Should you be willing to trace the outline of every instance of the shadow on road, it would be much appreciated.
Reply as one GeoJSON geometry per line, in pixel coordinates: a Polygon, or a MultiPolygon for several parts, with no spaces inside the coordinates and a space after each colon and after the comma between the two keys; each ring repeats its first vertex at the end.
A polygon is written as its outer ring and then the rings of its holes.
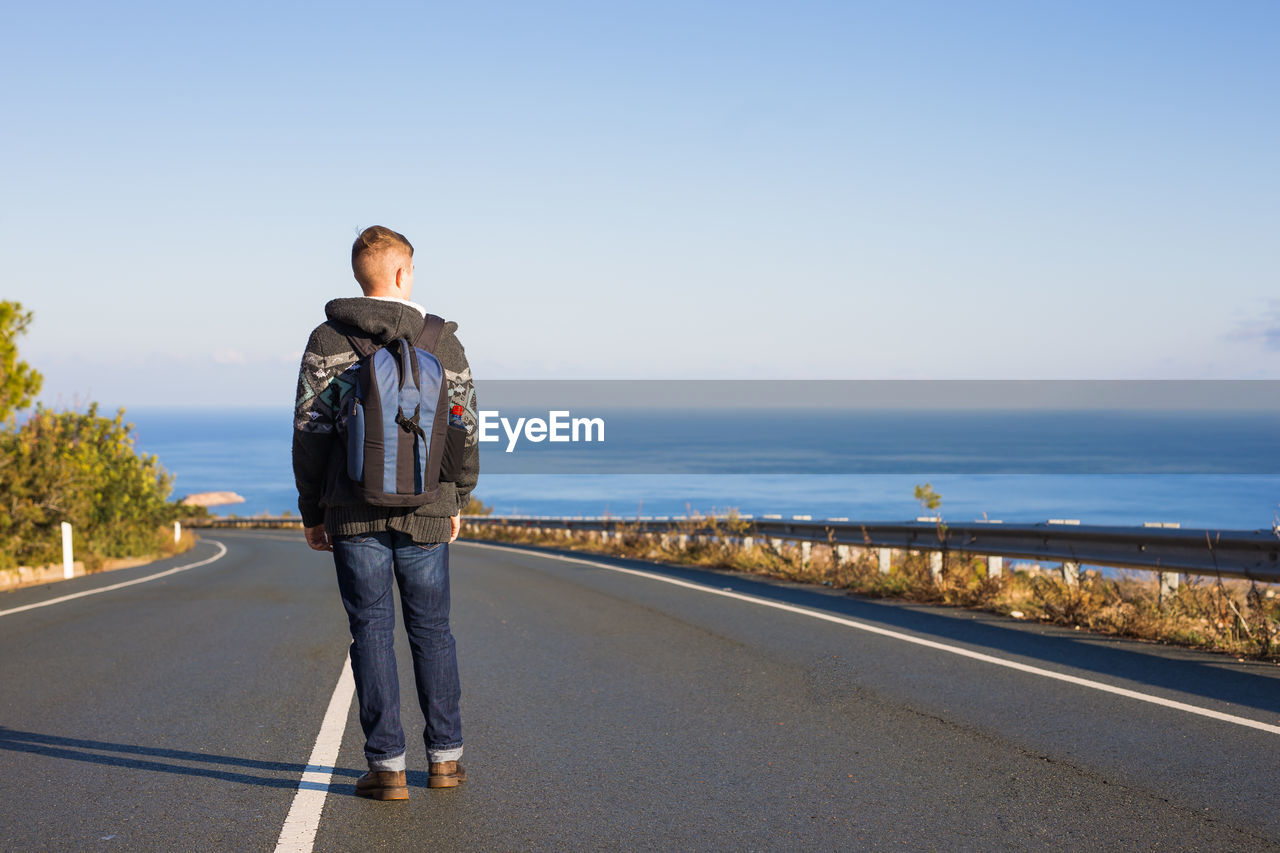
{"type": "MultiPolygon", "coordinates": [[[[231,782],[277,788],[293,789],[298,787],[298,778],[308,767],[302,764],[264,761],[205,753],[66,737],[14,730],[0,725],[0,749],[104,765],[218,779],[231,782]],[[248,770],[289,774],[288,779],[218,768],[219,766],[244,768],[248,770]],[[193,764],[179,764],[147,759],[165,759],[193,764]]],[[[335,768],[332,774],[339,777],[359,777],[363,771],[335,768]]]]}
{"type": "Polygon", "coordinates": [[[1280,667],[1263,663],[1240,664],[1228,656],[1215,653],[1144,644],[1137,641],[1080,632],[1038,624],[1013,622],[994,614],[964,609],[861,598],[842,592],[759,578],[735,572],[715,571],[568,550],[519,545],[523,548],[579,559],[586,559],[672,577],[718,589],[730,586],[735,592],[821,611],[931,639],[949,641],[973,648],[997,651],[1030,662],[1037,661],[1217,700],[1280,715],[1280,667]]]}

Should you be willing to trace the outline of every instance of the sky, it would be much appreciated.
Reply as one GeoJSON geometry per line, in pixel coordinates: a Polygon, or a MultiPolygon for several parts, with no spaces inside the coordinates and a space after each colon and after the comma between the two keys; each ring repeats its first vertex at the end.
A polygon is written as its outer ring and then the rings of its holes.
{"type": "Polygon", "coordinates": [[[1280,379],[1280,49],[1280,3],[1239,2],[808,2],[482,2],[335,4],[6,3],[0,40],[0,252],[4,273],[0,299],[18,300],[36,315],[20,353],[46,376],[41,400],[53,406],[290,406],[301,350],[327,299],[358,294],[349,266],[350,243],[362,227],[382,223],[406,234],[417,248],[415,300],[457,323],[479,386],[491,379],[1280,379]]]}

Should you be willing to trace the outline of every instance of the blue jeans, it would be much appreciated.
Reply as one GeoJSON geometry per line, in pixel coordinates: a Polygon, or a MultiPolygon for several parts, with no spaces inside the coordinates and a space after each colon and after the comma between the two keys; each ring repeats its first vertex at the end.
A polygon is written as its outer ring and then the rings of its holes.
{"type": "Polygon", "coordinates": [[[447,544],[418,545],[406,533],[383,531],[370,534],[336,538],[333,544],[339,590],[348,616],[353,640],[350,653],[359,706],[360,723],[366,739],[365,754],[371,770],[405,770],[406,741],[400,718],[399,680],[393,644],[395,618],[393,579],[399,585],[402,610],[412,656],[419,703],[427,722],[424,733],[429,762],[455,760],[461,753],[460,687],[454,638],[449,627],[450,597],[447,544]]]}

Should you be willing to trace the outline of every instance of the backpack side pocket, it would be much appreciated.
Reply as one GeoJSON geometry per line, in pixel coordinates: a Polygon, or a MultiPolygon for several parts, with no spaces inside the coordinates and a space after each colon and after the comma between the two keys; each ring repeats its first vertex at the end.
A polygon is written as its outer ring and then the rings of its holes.
{"type": "Polygon", "coordinates": [[[456,482],[461,470],[466,441],[468,433],[465,427],[458,427],[451,424],[447,429],[445,444],[439,479],[443,482],[456,482]]]}
{"type": "Polygon", "coordinates": [[[348,477],[356,484],[363,484],[364,461],[365,419],[363,406],[358,396],[353,395],[347,405],[346,430],[346,461],[348,477]]]}

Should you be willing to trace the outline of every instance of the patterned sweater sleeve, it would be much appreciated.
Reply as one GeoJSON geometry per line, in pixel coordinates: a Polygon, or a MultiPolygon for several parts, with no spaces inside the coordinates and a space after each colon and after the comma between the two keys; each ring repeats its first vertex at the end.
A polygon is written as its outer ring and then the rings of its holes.
{"type": "Polygon", "coordinates": [[[344,393],[353,380],[344,374],[356,361],[356,354],[344,345],[334,346],[332,338],[345,341],[335,334],[327,335],[323,326],[313,331],[303,355],[298,377],[292,446],[292,462],[298,494],[298,506],[305,526],[312,527],[324,521],[323,493],[326,481],[327,467],[333,457],[333,443],[337,440],[336,422],[344,393]]]}
{"type": "Polygon", "coordinates": [[[461,471],[455,482],[457,498],[457,508],[459,512],[465,510],[479,476],[478,405],[474,380],[463,346],[453,333],[457,326],[451,322],[446,327],[447,334],[441,340],[440,353],[447,383],[450,405],[461,405],[463,409],[463,419],[468,431],[461,471]]]}

